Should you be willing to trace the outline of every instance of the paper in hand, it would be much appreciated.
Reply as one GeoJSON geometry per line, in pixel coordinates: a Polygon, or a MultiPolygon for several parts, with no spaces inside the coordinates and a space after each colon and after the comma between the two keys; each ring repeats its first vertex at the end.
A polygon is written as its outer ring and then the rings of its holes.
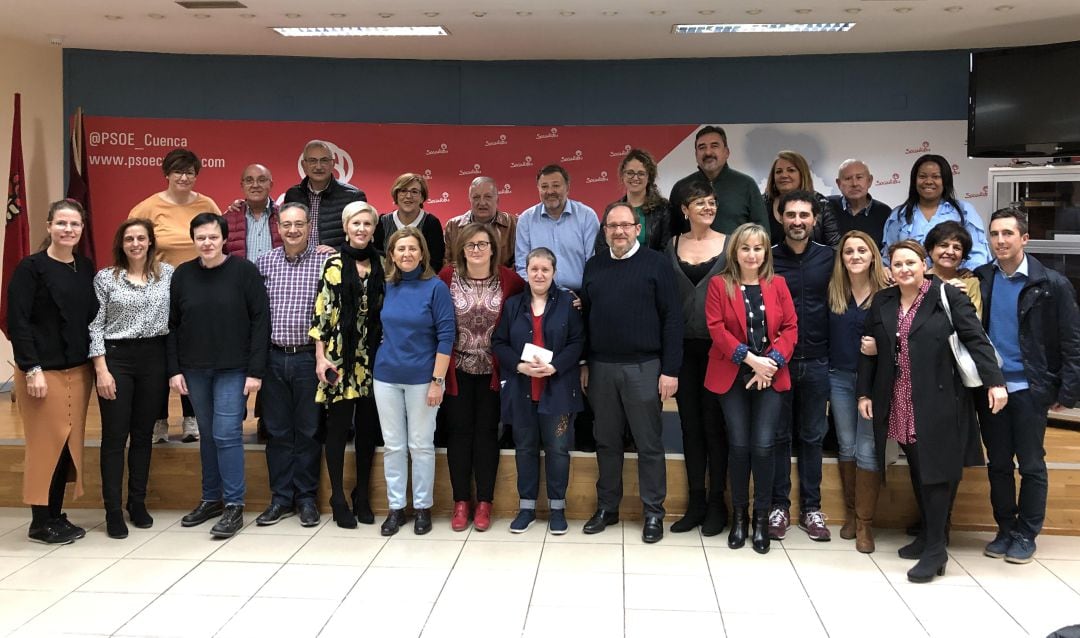
{"type": "Polygon", "coordinates": [[[545,364],[551,364],[554,352],[543,348],[531,343],[525,343],[520,359],[525,362],[532,362],[536,359],[545,364]]]}

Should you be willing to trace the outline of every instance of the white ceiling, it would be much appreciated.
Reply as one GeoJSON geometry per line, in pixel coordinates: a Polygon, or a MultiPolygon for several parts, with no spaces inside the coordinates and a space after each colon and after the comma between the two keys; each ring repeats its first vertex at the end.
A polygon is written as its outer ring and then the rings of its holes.
{"type": "Polygon", "coordinates": [[[36,42],[60,42],[67,48],[186,53],[312,56],[355,58],[504,60],[509,59],[606,59],[683,58],[981,48],[1066,41],[1080,38],[1080,0],[711,0],[562,0],[557,2],[465,0],[242,0],[247,9],[188,10],[169,0],[1,0],[0,36],[36,42]],[[419,25],[443,24],[452,35],[444,38],[284,38],[269,30],[273,26],[419,25]],[[672,24],[711,22],[836,22],[853,21],[858,25],[848,33],[703,35],[672,36],[672,24]]]}

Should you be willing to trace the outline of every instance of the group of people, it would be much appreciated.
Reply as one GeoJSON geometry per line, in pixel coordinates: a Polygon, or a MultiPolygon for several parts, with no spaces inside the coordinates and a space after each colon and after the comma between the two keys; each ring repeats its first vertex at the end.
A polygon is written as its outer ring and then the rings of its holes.
{"type": "Polygon", "coordinates": [[[682,429],[689,506],[669,531],[717,535],[729,527],[728,546],[765,552],[790,531],[792,441],[798,448],[798,526],[817,542],[832,537],[821,508],[822,444],[833,415],[846,513],[840,535],[863,552],[874,552],[872,524],[890,438],[904,449],[921,517],[917,536],[899,555],[919,560],[908,576],[923,583],[944,571],[949,513],[964,466],[983,463],[980,435],[988,453],[991,499],[999,533],[985,553],[1014,562],[1030,561],[1046,509],[1047,476],[1042,443],[1048,410],[1072,407],[1080,390],[1080,335],[1074,290],[1065,278],[1025,255],[1027,217],[1015,208],[994,212],[987,237],[977,212],[954,195],[948,162],[933,154],[915,160],[907,202],[893,209],[869,196],[873,178],[864,161],[846,160],[837,171],[838,197],[816,193],[807,161],[795,151],[779,152],[762,194],[752,178],[731,168],[724,129],[707,125],[695,135],[696,172],[677,182],[667,200],[657,191],[657,165],[646,150],[630,149],[618,168],[625,195],[600,213],[569,197],[570,174],[560,165],[546,165],[536,175],[540,203],[516,216],[499,210],[496,180],[479,176],[469,185],[470,210],[444,224],[422,207],[428,195],[424,176],[406,172],[390,188],[396,210],[379,215],[360,190],[334,179],[332,147],[315,139],[303,148],[304,179],[275,204],[270,170],[254,163],[240,176],[244,195],[222,213],[193,188],[201,165],[191,150],[175,149],[162,162],[168,187],[135,207],[114,238],[113,264],[97,273],[75,251],[84,217],[78,204],[61,200],[50,207],[48,247],[20,263],[8,293],[18,401],[28,437],[24,498],[34,508],[29,538],[48,543],[68,543],[86,533],[68,522],[62,510],[66,481],[80,493],[83,428],[89,394],[96,385],[102,416],[101,473],[108,535],[127,536],[122,500],[124,449],[128,443],[128,520],[138,528],[153,525],[145,503],[154,426],[167,412],[168,387],[190,401],[184,436],[200,442],[203,496],[181,523],[190,527],[217,518],[211,534],[229,538],[243,526],[245,483],[242,429],[248,395],[258,392],[273,502],[255,520],[265,526],[295,514],[306,527],[320,523],[316,485],[325,452],[333,520],[342,528],[374,523],[369,484],[374,451],[381,441],[389,511],[380,532],[391,536],[407,523],[409,471],[414,533],[432,530],[436,415],[443,401],[455,531],[489,529],[499,460],[500,423],[512,430],[520,501],[509,531],[523,533],[537,520],[541,449],[544,453],[549,532],[566,533],[566,494],[574,437],[595,440],[597,508],[582,530],[592,535],[619,521],[625,438],[636,446],[645,543],[663,539],[667,484],[661,405],[674,396],[682,429]],[[978,387],[967,387],[947,351],[951,339],[978,372],[978,387]],[[356,481],[347,499],[343,481],[348,438],[355,440],[356,481]],[[1023,477],[1016,499],[1014,458],[1023,477]]]}

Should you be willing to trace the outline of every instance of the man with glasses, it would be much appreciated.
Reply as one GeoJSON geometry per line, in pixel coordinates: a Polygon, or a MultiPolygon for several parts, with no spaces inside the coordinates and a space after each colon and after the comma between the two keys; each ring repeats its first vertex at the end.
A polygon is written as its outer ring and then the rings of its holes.
{"type": "Polygon", "coordinates": [[[644,516],[642,540],[652,544],[663,538],[664,501],[666,497],[666,464],[662,433],[662,402],[676,394],[682,357],[683,321],[670,265],[664,254],[641,247],[637,240],[640,228],[631,206],[623,201],[608,205],[603,218],[603,230],[609,250],[596,253],[585,265],[581,295],[588,333],[587,364],[581,368],[582,386],[594,407],[598,470],[596,511],[583,528],[585,534],[595,534],[618,522],[622,497],[623,431],[628,422],[638,449],[638,481],[644,516]]]}
{"type": "Polygon", "coordinates": [[[305,145],[301,162],[306,176],[299,184],[289,188],[284,197],[286,203],[296,202],[305,204],[310,211],[309,240],[318,252],[332,252],[345,243],[346,239],[341,220],[341,214],[346,204],[356,201],[367,201],[364,192],[351,185],[339,181],[334,177],[335,157],[330,143],[320,140],[311,140],[305,145]]]}
{"type": "Polygon", "coordinates": [[[461,229],[473,222],[484,224],[490,227],[498,241],[498,253],[500,263],[513,268],[515,256],[514,252],[517,223],[517,218],[509,213],[498,210],[498,185],[492,177],[480,176],[473,180],[469,188],[470,209],[463,214],[452,218],[446,223],[444,234],[445,245],[453,255],[455,242],[461,229]]]}
{"type": "Polygon", "coordinates": [[[271,196],[273,181],[269,169],[259,164],[251,164],[244,169],[240,180],[244,198],[233,202],[224,215],[230,228],[224,251],[233,256],[244,258],[254,262],[262,255],[283,244],[277,231],[278,217],[278,208],[271,196]]]}
{"type": "Polygon", "coordinates": [[[316,252],[309,241],[309,211],[303,203],[284,203],[280,211],[274,230],[284,244],[258,257],[256,264],[263,277],[269,300],[271,329],[268,362],[261,393],[263,416],[269,437],[266,446],[267,465],[272,496],[271,503],[256,520],[257,526],[273,525],[298,510],[301,526],[309,527],[319,524],[320,516],[315,503],[320,473],[321,444],[316,438],[319,420],[319,405],[313,401],[318,383],[315,370],[315,348],[308,334],[314,309],[314,302],[324,263],[330,254],[316,252]]]}

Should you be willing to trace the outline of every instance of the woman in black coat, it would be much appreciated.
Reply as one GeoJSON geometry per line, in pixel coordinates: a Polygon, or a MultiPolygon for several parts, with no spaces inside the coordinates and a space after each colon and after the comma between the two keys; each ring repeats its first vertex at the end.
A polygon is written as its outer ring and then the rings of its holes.
{"type": "Polygon", "coordinates": [[[925,276],[926,253],[922,246],[913,240],[904,240],[889,246],[890,268],[897,285],[875,294],[865,323],[865,334],[875,341],[877,354],[860,356],[857,387],[860,414],[874,423],[876,454],[883,468],[886,438],[898,440],[911,466],[913,481],[917,481],[918,502],[924,523],[917,540],[899,551],[900,557],[920,560],[907,574],[911,582],[930,582],[935,575],[943,575],[947,561],[945,529],[952,493],[966,466],[984,464],[970,391],[964,389],[946,340],[953,330],[968,349],[987,387],[986,400],[994,414],[1005,406],[1008,399],[1002,374],[996,362],[994,351],[965,292],[925,276]],[[941,302],[941,295],[945,294],[953,315],[951,326],[941,302]]]}

